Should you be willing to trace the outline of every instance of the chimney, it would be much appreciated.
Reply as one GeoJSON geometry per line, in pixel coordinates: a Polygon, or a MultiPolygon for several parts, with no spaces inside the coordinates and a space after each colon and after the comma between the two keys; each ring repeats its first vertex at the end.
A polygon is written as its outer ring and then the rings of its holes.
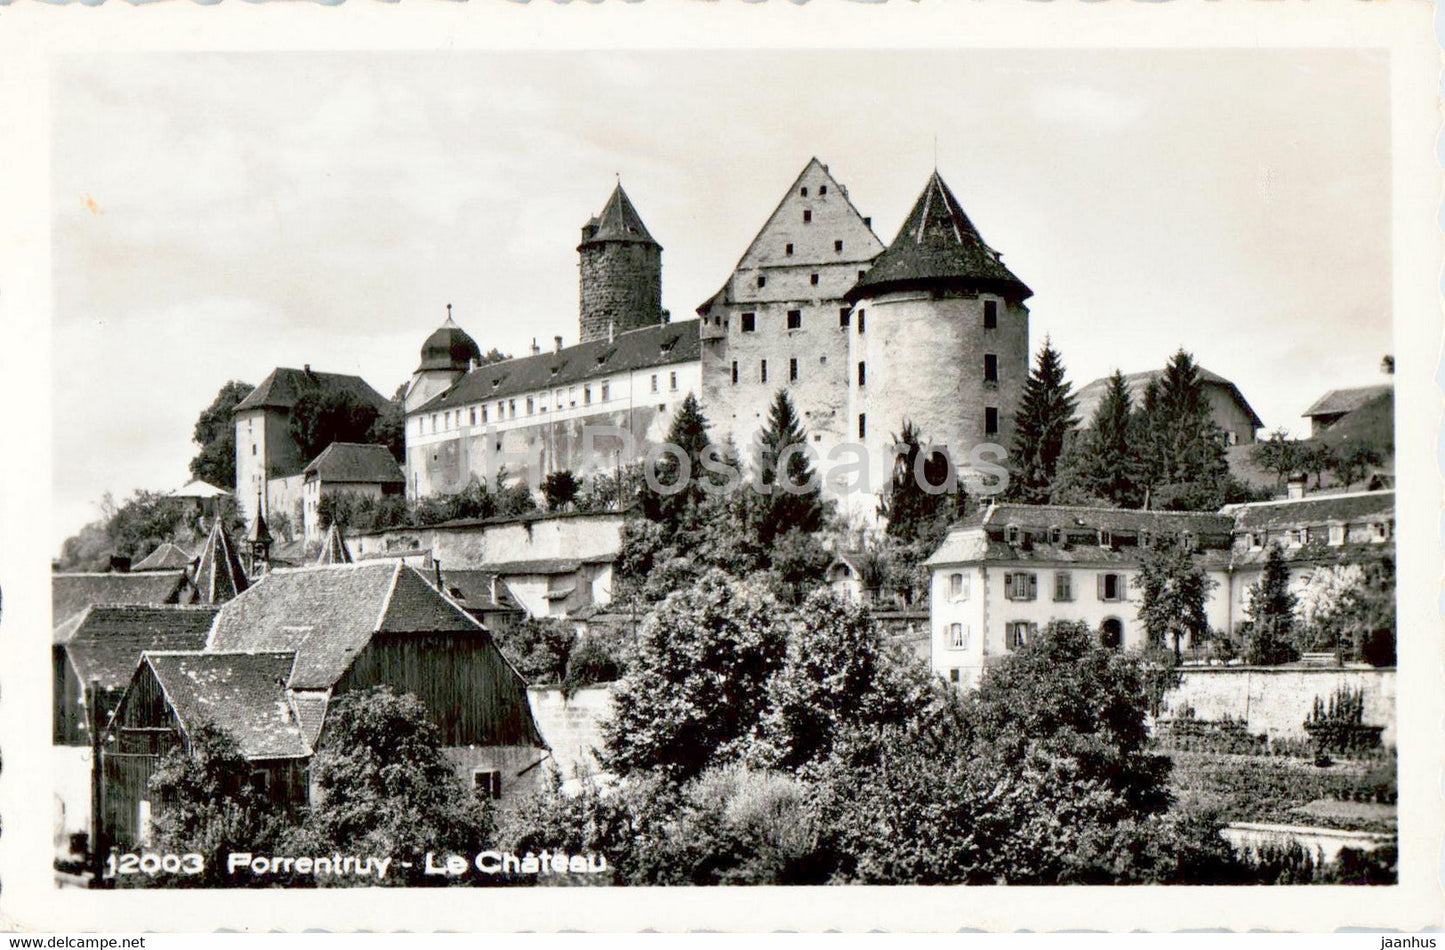
{"type": "Polygon", "coordinates": [[[562,348],[563,342],[563,338],[560,334],[554,337],[555,343],[555,352],[559,353],[562,348]]]}
{"type": "Polygon", "coordinates": [[[499,577],[495,572],[489,576],[490,596],[491,601],[494,605],[498,603],[498,581],[499,577]]]}
{"type": "Polygon", "coordinates": [[[1305,491],[1306,479],[1302,476],[1293,476],[1288,480],[1287,487],[1287,497],[1292,500],[1301,499],[1305,497],[1305,491]]]}
{"type": "Polygon", "coordinates": [[[444,592],[442,573],[441,566],[439,559],[433,559],[435,582],[436,590],[444,592]]]}
{"type": "Polygon", "coordinates": [[[540,355],[540,348],[535,337],[531,344],[531,355],[534,356],[540,355]]]}
{"type": "Polygon", "coordinates": [[[129,573],[131,566],[131,558],[120,555],[110,555],[110,571],[114,573],[129,573]]]}
{"type": "Polygon", "coordinates": [[[864,225],[871,228],[871,216],[865,216],[863,219],[864,225]]]}

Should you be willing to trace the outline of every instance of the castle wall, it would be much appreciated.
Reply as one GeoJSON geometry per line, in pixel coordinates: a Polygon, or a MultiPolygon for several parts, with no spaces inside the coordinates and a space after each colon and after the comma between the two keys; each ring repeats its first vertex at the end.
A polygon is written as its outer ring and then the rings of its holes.
{"type": "Polygon", "coordinates": [[[661,288],[661,250],[656,244],[613,242],[600,242],[595,244],[584,244],[580,249],[580,330],[582,342],[608,338],[610,325],[614,333],[662,323],[661,288]]]}

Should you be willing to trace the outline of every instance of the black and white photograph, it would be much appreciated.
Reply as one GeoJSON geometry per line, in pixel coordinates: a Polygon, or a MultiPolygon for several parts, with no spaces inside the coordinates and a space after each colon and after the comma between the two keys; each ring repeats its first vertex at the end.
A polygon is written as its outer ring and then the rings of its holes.
{"type": "Polygon", "coordinates": [[[1437,897],[1407,928],[1438,920],[1438,615],[1437,322],[1438,245],[1402,248],[1401,96],[1399,50],[1366,42],[1286,45],[867,47],[866,34],[834,47],[462,48],[69,50],[45,60],[44,183],[49,320],[6,347],[42,353],[44,495],[6,545],[38,602],[19,629],[5,577],[6,643],[24,638],[25,716],[25,799],[49,864],[26,873],[53,901],[238,900],[291,890],[378,906],[442,887],[462,902],[499,887],[540,908],[565,886],[589,901],[663,885],[700,902],[769,884],[830,896],[1047,892],[1082,904],[1102,885],[1125,927],[1130,886],[1167,886],[1268,917],[1272,900],[1385,908],[1396,894],[1437,897]],[[1402,291],[1400,278],[1424,256],[1424,284],[1402,291]],[[51,664],[40,667],[47,589],[51,664]]]}

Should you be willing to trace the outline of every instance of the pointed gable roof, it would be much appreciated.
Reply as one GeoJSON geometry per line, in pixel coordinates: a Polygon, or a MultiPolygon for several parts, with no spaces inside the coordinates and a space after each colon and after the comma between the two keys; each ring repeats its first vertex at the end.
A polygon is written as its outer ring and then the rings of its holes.
{"type": "Polygon", "coordinates": [[[204,545],[198,561],[194,582],[199,590],[201,602],[209,604],[222,604],[248,589],[249,582],[233,541],[218,518],[204,545]]]}
{"type": "Polygon", "coordinates": [[[391,451],[383,445],[333,442],[302,470],[307,477],[314,476],[324,482],[380,484],[405,484],[405,478],[391,451]]]}
{"type": "Polygon", "coordinates": [[[268,408],[288,410],[294,407],[303,395],[325,386],[349,393],[359,402],[373,406],[379,410],[384,409],[389,401],[358,376],[314,371],[308,365],[303,369],[277,367],[246,397],[234,409],[233,414],[255,409],[268,408]]]}
{"type": "Polygon", "coordinates": [[[132,572],[156,571],[161,570],[183,569],[189,566],[193,557],[178,546],[169,541],[161,544],[142,560],[131,568],[132,572]]]}
{"type": "Polygon", "coordinates": [[[78,615],[70,630],[65,646],[71,663],[81,683],[98,682],[102,689],[119,689],[128,682],[144,652],[154,650],[200,650],[204,645],[218,608],[210,606],[95,605],[78,615]]]}
{"type": "Polygon", "coordinates": [[[167,604],[190,603],[196,598],[185,570],[177,568],[169,571],[151,571],[139,573],[60,573],[51,575],[52,597],[52,624],[58,625],[76,615],[89,606],[97,604],[167,604]]]}
{"type": "Polygon", "coordinates": [[[658,245],[651,235],[619,182],[601,213],[584,227],[584,237],[579,249],[591,244],[607,242],[636,243],[658,245]]]}
{"type": "Polygon", "coordinates": [[[301,722],[295,714],[285,688],[295,657],[289,652],[242,653],[192,652],[147,652],[144,659],[181,726],[189,732],[209,721],[221,726],[235,738],[242,754],[251,760],[308,757],[312,752],[301,722]]]}
{"type": "Polygon", "coordinates": [[[315,562],[319,566],[338,564],[348,564],[353,562],[352,558],[341,532],[340,526],[334,523],[328,528],[322,543],[321,549],[315,562]]]}
{"type": "Polygon", "coordinates": [[[998,253],[987,245],[939,174],[935,169],[895,239],[847,295],[853,301],[882,292],[949,284],[996,289],[1006,296],[1024,299],[1031,295],[1030,289],[1004,266],[998,253]]]}

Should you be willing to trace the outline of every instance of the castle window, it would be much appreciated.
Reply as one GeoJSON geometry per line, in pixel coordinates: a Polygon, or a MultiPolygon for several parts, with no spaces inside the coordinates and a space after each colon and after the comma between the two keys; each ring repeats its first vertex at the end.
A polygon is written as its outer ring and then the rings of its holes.
{"type": "Polygon", "coordinates": [[[811,273],[810,276],[810,284],[816,287],[819,283],[819,273],[811,273]]]}
{"type": "Polygon", "coordinates": [[[592,402],[592,390],[590,385],[585,385],[583,391],[584,401],[584,405],[590,405],[592,402]]]}
{"type": "Polygon", "coordinates": [[[754,313],[749,312],[741,314],[741,331],[745,333],[750,333],[755,331],[756,325],[756,317],[754,313]]]}
{"type": "Polygon", "coordinates": [[[785,245],[785,254],[788,256],[792,256],[794,252],[794,246],[791,242],[785,245]]]}
{"type": "Polygon", "coordinates": [[[605,402],[609,400],[610,396],[610,382],[603,382],[601,385],[601,390],[600,395],[601,401],[605,402]]]}
{"type": "Polygon", "coordinates": [[[789,363],[789,376],[790,382],[796,382],[798,379],[798,362],[796,358],[790,358],[789,363]]]}
{"type": "Polygon", "coordinates": [[[820,196],[827,195],[827,185],[820,185],[818,192],[820,196]]]}
{"type": "Polygon", "coordinates": [[[1054,593],[1053,598],[1055,602],[1068,602],[1073,600],[1072,587],[1072,574],[1067,571],[1056,571],[1054,579],[1054,593]]]}
{"type": "Polygon", "coordinates": [[[850,308],[845,307],[839,309],[839,328],[847,328],[850,324],[850,308]]]}
{"type": "Polygon", "coordinates": [[[835,252],[841,253],[843,250],[844,242],[841,240],[835,240],[834,244],[835,252]]]}
{"type": "Polygon", "coordinates": [[[484,424],[489,421],[488,411],[488,407],[484,405],[481,408],[481,419],[484,424]]]}
{"type": "Polygon", "coordinates": [[[952,649],[967,649],[967,627],[960,623],[952,623],[949,629],[949,647],[952,649]]]}
{"type": "Polygon", "coordinates": [[[656,393],[659,391],[659,378],[657,374],[651,374],[650,384],[651,392],[656,393]]]}
{"type": "Polygon", "coordinates": [[[787,313],[787,329],[794,330],[801,328],[801,310],[789,310],[787,313]]]}
{"type": "Polygon", "coordinates": [[[669,373],[670,389],[675,392],[678,388],[677,372],[673,371],[669,373]]]}
{"type": "Polygon", "coordinates": [[[761,288],[766,286],[766,275],[759,275],[757,278],[757,287],[761,288]]]}
{"type": "Polygon", "coordinates": [[[812,213],[810,209],[805,209],[804,208],[802,218],[804,224],[811,223],[812,217],[812,213]]]}
{"type": "Polygon", "coordinates": [[[801,188],[800,193],[802,197],[808,197],[809,193],[809,189],[805,186],[801,188]]]}
{"type": "MultiPolygon", "coordinates": [[[[526,412],[529,416],[534,413],[534,401],[533,397],[526,397],[526,412]]],[[[544,405],[543,411],[545,411],[545,407],[544,405]]]]}
{"type": "Polygon", "coordinates": [[[734,360],[731,365],[731,381],[732,385],[737,385],[739,380],[739,368],[738,361],[734,360]]]}
{"type": "Polygon", "coordinates": [[[477,421],[477,411],[475,407],[469,409],[469,425],[476,425],[477,421]]]}
{"type": "Polygon", "coordinates": [[[857,384],[859,387],[866,385],[866,362],[860,360],[857,365],[857,384]]]}
{"type": "Polygon", "coordinates": [[[996,435],[999,431],[999,416],[997,407],[985,407],[985,434],[990,435],[996,435]]]}
{"type": "Polygon", "coordinates": [[[858,416],[858,439],[866,438],[866,414],[860,413],[858,416]]]}
{"type": "Polygon", "coordinates": [[[766,359],[760,360],[760,380],[762,383],[766,383],[768,378],[767,363],[766,359]]]}
{"type": "Polygon", "coordinates": [[[984,328],[996,328],[998,308],[997,301],[991,300],[984,301],[983,322],[984,328]]]}
{"type": "Polygon", "coordinates": [[[998,383],[998,360],[996,354],[984,354],[984,381],[987,383],[998,383]]]}
{"type": "Polygon", "coordinates": [[[865,330],[865,312],[862,308],[857,311],[858,320],[857,323],[857,330],[859,335],[863,334],[865,330]]]}

